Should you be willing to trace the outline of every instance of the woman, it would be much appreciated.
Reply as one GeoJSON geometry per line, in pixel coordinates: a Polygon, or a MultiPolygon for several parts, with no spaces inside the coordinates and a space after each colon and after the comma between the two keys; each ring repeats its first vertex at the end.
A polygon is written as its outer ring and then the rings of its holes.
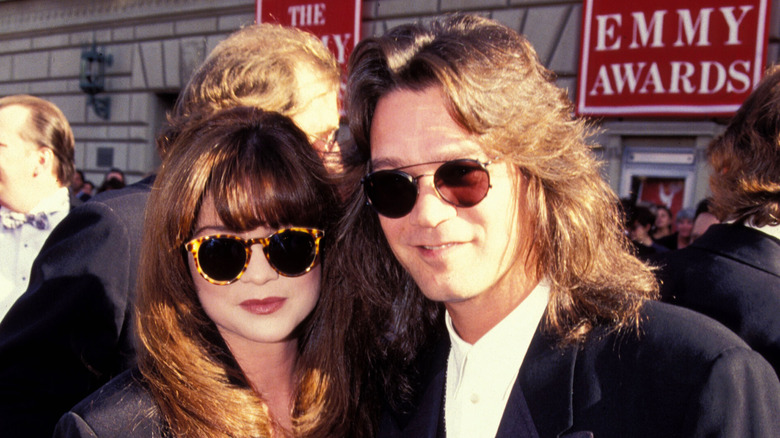
{"type": "Polygon", "coordinates": [[[656,241],[671,234],[672,234],[672,214],[668,207],[662,205],[658,205],[656,211],[656,215],[651,238],[656,241]]]}
{"type": "Polygon", "coordinates": [[[656,241],[659,244],[671,250],[675,250],[684,248],[690,244],[693,226],[693,222],[695,217],[695,210],[691,208],[685,208],[679,211],[678,211],[675,217],[675,225],[676,231],[669,235],[656,241]]]}
{"type": "Polygon", "coordinates": [[[303,132],[284,116],[252,108],[240,107],[219,112],[187,127],[176,137],[156,181],[147,208],[137,304],[138,366],[113,380],[62,418],[54,436],[196,436],[200,437],[359,436],[367,429],[355,417],[348,385],[353,384],[341,344],[350,308],[339,295],[320,289],[321,270],[328,251],[337,200],[323,163],[303,132]]]}

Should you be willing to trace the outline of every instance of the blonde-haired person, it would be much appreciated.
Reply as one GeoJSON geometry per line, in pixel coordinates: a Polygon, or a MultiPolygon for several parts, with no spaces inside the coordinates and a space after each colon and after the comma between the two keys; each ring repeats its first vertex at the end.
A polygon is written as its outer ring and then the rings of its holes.
{"type": "Polygon", "coordinates": [[[158,148],[165,154],[181,123],[188,123],[192,118],[210,114],[221,109],[242,105],[275,110],[291,117],[309,136],[310,140],[329,166],[337,166],[340,159],[338,144],[335,139],[339,124],[337,95],[342,71],[330,51],[313,35],[298,29],[271,24],[259,24],[240,29],[215,47],[184,88],[169,119],[169,127],[158,138],[158,148]]]}
{"type": "MultiPolygon", "coordinates": [[[[142,214],[154,178],[150,177],[128,187],[99,195],[81,207],[75,208],[57,228],[33,264],[30,285],[0,326],[0,387],[4,396],[0,398],[0,429],[6,438],[51,435],[57,421],[68,409],[134,363],[133,326],[133,303],[143,222],[142,214]]],[[[338,149],[332,140],[340,121],[337,104],[340,70],[334,58],[317,37],[299,30],[268,24],[258,24],[238,30],[219,43],[185,86],[170,118],[172,124],[158,140],[160,155],[165,157],[170,143],[187,120],[205,117],[220,109],[244,105],[279,112],[290,117],[308,135],[310,142],[324,152],[338,149]]]]}
{"type": "Polygon", "coordinates": [[[575,118],[566,91],[555,85],[553,74],[542,66],[528,40],[507,27],[483,17],[457,14],[418,24],[403,25],[359,43],[350,58],[346,106],[356,150],[345,161],[349,201],[345,232],[340,236],[337,262],[353,268],[354,278],[346,280],[363,299],[380,307],[367,330],[375,329],[377,374],[383,377],[386,410],[379,427],[379,437],[630,437],[774,437],[780,429],[780,383],[768,363],[725,327],[694,312],[655,302],[658,287],[651,271],[631,254],[617,209],[617,198],[603,179],[588,144],[584,122],[575,118]]]}
{"type": "Polygon", "coordinates": [[[54,436],[133,437],[165,436],[180,437],[319,437],[360,435],[360,424],[351,420],[343,395],[350,382],[339,341],[349,320],[343,313],[347,307],[337,290],[321,289],[322,265],[329,262],[332,227],[338,217],[338,200],[325,167],[303,133],[285,116],[240,106],[200,119],[179,133],[157,177],[147,207],[137,303],[138,370],[128,370],[71,410],[60,422],[54,436]]]}
{"type": "Polygon", "coordinates": [[[56,225],[64,219],[72,207],[81,202],[71,197],[68,189],[74,173],[74,138],[70,125],[61,110],[51,102],[31,95],[13,95],[0,98],[0,251],[4,262],[0,264],[0,322],[29,285],[30,270],[36,255],[56,225]]]}

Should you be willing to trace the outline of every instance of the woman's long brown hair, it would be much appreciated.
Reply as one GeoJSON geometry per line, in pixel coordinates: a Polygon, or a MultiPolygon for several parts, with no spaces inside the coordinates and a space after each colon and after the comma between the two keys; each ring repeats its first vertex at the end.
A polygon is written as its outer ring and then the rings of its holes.
{"type": "MultiPolygon", "coordinates": [[[[200,305],[182,245],[191,238],[204,196],[213,198],[218,215],[228,228],[240,232],[263,225],[273,228],[288,224],[325,229],[321,261],[326,267],[332,257],[330,250],[332,224],[338,214],[336,194],[323,164],[303,133],[287,117],[253,108],[240,107],[222,111],[184,128],[176,138],[157,178],[148,203],[140,269],[137,309],[139,367],[166,421],[169,431],[175,436],[224,437],[267,437],[279,433],[262,395],[253,390],[216,329],[200,305]]],[[[300,329],[299,356],[296,372],[299,378],[293,415],[294,436],[335,436],[360,435],[361,425],[347,422],[357,408],[349,405],[350,368],[344,364],[343,337],[350,309],[342,304],[338,291],[322,288],[318,305],[300,329]]]]}

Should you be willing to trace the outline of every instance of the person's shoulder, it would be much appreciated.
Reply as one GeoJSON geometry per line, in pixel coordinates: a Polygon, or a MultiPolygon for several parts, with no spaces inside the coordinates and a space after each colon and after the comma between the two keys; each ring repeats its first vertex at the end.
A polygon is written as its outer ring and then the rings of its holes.
{"type": "Polygon", "coordinates": [[[143,212],[150,193],[154,178],[153,176],[121,189],[108,191],[95,196],[88,201],[77,207],[73,208],[52,234],[56,236],[54,240],[68,239],[77,233],[93,233],[100,234],[106,232],[110,232],[127,227],[140,230],[143,220],[143,212]],[[115,224],[121,224],[117,228],[115,224]]]}
{"type": "Polygon", "coordinates": [[[715,366],[754,371],[756,375],[771,375],[777,384],[772,367],[740,337],[721,323],[705,315],[683,307],[649,300],[643,307],[638,332],[628,336],[622,336],[618,344],[625,346],[626,352],[632,352],[628,356],[636,359],[636,366],[640,368],[652,367],[660,378],[671,377],[684,380],[683,375],[691,379],[688,383],[695,384],[697,380],[709,375],[715,366]]]}
{"type": "Polygon", "coordinates": [[[152,175],[138,182],[117,190],[110,190],[96,195],[83,205],[89,205],[93,203],[99,203],[113,205],[120,205],[127,202],[134,197],[137,197],[145,199],[150,192],[156,175],[152,175]]]}
{"type": "Polygon", "coordinates": [[[651,371],[659,376],[665,375],[694,376],[705,374],[713,363],[727,357],[731,360],[738,360],[750,366],[756,365],[762,367],[766,365],[760,355],[754,351],[738,336],[722,324],[707,316],[680,306],[654,301],[648,301],[642,307],[639,324],[637,328],[614,332],[605,327],[596,329],[584,346],[593,353],[609,351],[613,352],[618,368],[633,367],[637,370],[651,371]]]}
{"type": "Polygon", "coordinates": [[[646,338],[647,342],[666,344],[664,348],[696,348],[714,355],[726,349],[739,348],[749,349],[748,345],[734,333],[717,321],[700,313],[682,307],[655,301],[648,301],[643,305],[638,338],[641,340],[646,338]]]}
{"type": "Polygon", "coordinates": [[[55,432],[54,437],[78,437],[87,436],[102,437],[106,436],[141,437],[163,437],[163,421],[159,410],[137,369],[133,368],[119,375],[75,406],[59,420],[55,432]]]}

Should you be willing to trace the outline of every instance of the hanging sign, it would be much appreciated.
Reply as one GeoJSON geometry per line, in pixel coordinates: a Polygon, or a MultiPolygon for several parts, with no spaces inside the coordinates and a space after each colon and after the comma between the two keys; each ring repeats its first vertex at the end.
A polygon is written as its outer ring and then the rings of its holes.
{"type": "Polygon", "coordinates": [[[256,9],[256,22],[272,22],[299,28],[310,32],[319,37],[335,56],[341,66],[345,68],[349,55],[359,40],[361,4],[361,0],[322,0],[315,2],[308,2],[300,0],[257,0],[256,9]]]}
{"type": "Polygon", "coordinates": [[[640,2],[620,0],[584,0],[577,107],[578,113],[583,115],[606,116],[690,115],[707,116],[733,114],[759,81],[764,70],[768,37],[769,0],[657,0],[640,2]]]}

